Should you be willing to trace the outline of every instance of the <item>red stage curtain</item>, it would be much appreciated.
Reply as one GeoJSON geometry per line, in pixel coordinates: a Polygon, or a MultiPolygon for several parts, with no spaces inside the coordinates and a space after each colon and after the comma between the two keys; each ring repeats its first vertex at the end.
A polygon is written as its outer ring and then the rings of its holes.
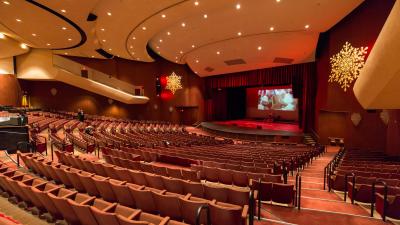
{"type": "Polygon", "coordinates": [[[220,120],[224,118],[226,119],[226,110],[224,111],[221,107],[226,107],[226,102],[223,101],[222,93],[216,95],[216,90],[220,90],[217,92],[223,92],[224,88],[244,87],[265,86],[292,85],[294,96],[299,99],[299,126],[306,131],[314,128],[314,113],[316,90],[316,66],[314,62],[308,63],[284,66],[236,73],[219,76],[214,76],[205,78],[205,84],[208,97],[207,102],[206,118],[209,120],[220,120]]]}

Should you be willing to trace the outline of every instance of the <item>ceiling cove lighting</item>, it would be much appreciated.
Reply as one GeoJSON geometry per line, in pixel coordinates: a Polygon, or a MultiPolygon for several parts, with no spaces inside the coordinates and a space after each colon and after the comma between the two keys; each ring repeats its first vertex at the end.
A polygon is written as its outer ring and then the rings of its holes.
{"type": "Polygon", "coordinates": [[[22,49],[28,49],[28,47],[25,43],[21,43],[20,46],[22,49]]]}

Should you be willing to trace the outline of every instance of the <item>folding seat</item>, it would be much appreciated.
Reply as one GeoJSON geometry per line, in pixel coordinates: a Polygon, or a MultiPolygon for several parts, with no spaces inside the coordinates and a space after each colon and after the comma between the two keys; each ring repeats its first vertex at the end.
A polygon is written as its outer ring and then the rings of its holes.
{"type": "MultiPolygon", "coordinates": [[[[97,189],[99,192],[102,199],[109,202],[116,202],[117,200],[117,199],[113,191],[112,187],[108,178],[104,179],[102,178],[99,179],[95,177],[92,177],[97,189]]],[[[127,183],[125,182],[114,180],[115,183],[123,184],[127,183]]]]}
{"type": "Polygon", "coordinates": [[[274,183],[283,183],[283,180],[281,175],[280,175],[264,174],[264,178],[263,181],[274,183]]]}
{"type": "Polygon", "coordinates": [[[119,179],[119,177],[115,170],[116,166],[109,164],[103,164],[104,171],[106,172],[107,176],[107,177],[115,179],[119,179]]]}
{"type": "Polygon", "coordinates": [[[94,179],[99,180],[107,180],[108,178],[84,172],[81,172],[78,176],[81,182],[85,188],[87,193],[92,196],[100,197],[100,193],[99,190],[98,190],[94,179]]]}
{"type": "Polygon", "coordinates": [[[205,198],[209,200],[214,200],[214,199],[220,202],[227,202],[228,200],[228,190],[225,188],[221,187],[217,187],[206,185],[204,185],[205,194],[205,198]]]}
{"type": "Polygon", "coordinates": [[[170,178],[166,177],[162,177],[163,182],[165,189],[169,192],[180,194],[184,194],[183,181],[180,179],[170,178]]]}
{"type": "Polygon", "coordinates": [[[104,168],[103,163],[95,162],[92,163],[92,164],[95,170],[95,173],[98,175],[106,177],[108,176],[104,168]]]}
{"type": "Polygon", "coordinates": [[[217,168],[218,178],[219,182],[224,184],[231,185],[232,185],[233,181],[233,171],[229,170],[230,169],[225,169],[217,168]]]}
{"type": "Polygon", "coordinates": [[[145,173],[145,177],[149,187],[155,188],[161,190],[165,189],[163,181],[161,177],[161,176],[153,174],[147,173],[145,173]]]}
{"type": "Polygon", "coordinates": [[[198,172],[197,172],[193,170],[185,170],[183,169],[181,170],[182,174],[182,179],[187,180],[193,181],[200,182],[200,179],[198,175],[198,172]]]}
{"type": "Polygon", "coordinates": [[[37,178],[33,179],[26,179],[25,181],[21,181],[17,182],[17,184],[19,187],[19,188],[23,194],[21,197],[23,200],[31,205],[34,205],[37,199],[32,199],[36,197],[32,195],[31,187],[33,186],[42,185],[46,183],[48,183],[47,182],[41,179],[37,178]]]}
{"type": "Polygon", "coordinates": [[[227,225],[225,224],[234,225],[246,225],[247,216],[247,212],[248,210],[247,206],[243,208],[239,206],[229,206],[226,204],[216,203],[212,202],[209,204],[210,210],[210,214],[211,224],[214,225],[227,225]]]}
{"type": "Polygon", "coordinates": [[[34,204],[37,208],[39,210],[39,214],[42,214],[46,209],[44,202],[40,200],[39,196],[44,193],[45,195],[47,192],[51,192],[59,189],[61,188],[57,185],[50,182],[47,182],[45,183],[33,186],[30,186],[31,192],[28,191],[30,190],[26,190],[27,195],[31,193],[32,193],[31,197],[34,204]]]}
{"type": "Polygon", "coordinates": [[[169,195],[160,194],[153,192],[152,193],[153,197],[157,210],[161,216],[168,216],[173,219],[176,220],[182,220],[181,207],[180,202],[178,197],[169,195]]]}
{"type": "Polygon", "coordinates": [[[188,194],[189,193],[196,197],[203,198],[204,196],[204,185],[198,182],[184,181],[183,182],[183,188],[184,194],[188,194]]]}
{"type": "Polygon", "coordinates": [[[372,201],[372,183],[376,181],[376,177],[356,177],[354,186],[352,182],[348,182],[348,197],[353,201],[358,201],[364,203],[371,203],[372,201]]]}
{"type": "Polygon", "coordinates": [[[129,190],[135,202],[137,208],[149,213],[158,213],[153,197],[152,192],[148,190],[141,190],[133,188],[130,186],[128,186],[128,190],[129,190]]]}
{"type": "Polygon", "coordinates": [[[113,164],[114,164],[114,163],[112,159],[113,157],[110,155],[104,155],[103,153],[103,157],[106,163],[113,164]]]}
{"type": "Polygon", "coordinates": [[[218,182],[218,173],[216,169],[217,168],[211,167],[203,167],[203,168],[205,175],[205,180],[207,181],[214,182],[218,182]]]}
{"type": "MultiPolygon", "coordinates": [[[[61,188],[50,191],[45,191],[47,192],[40,191],[36,192],[38,198],[42,203],[45,207],[47,211],[48,212],[56,219],[60,219],[62,218],[62,214],[61,213],[56,207],[53,202],[50,198],[48,194],[49,193],[50,193],[57,197],[67,197],[73,195],[77,193],[76,191],[72,191],[64,188],[61,188]]],[[[35,191],[35,189],[32,190],[35,191]]]]}
{"type": "Polygon", "coordinates": [[[294,185],[288,184],[284,184],[274,183],[272,189],[272,201],[277,203],[284,204],[293,204],[294,196],[294,185]]]}
{"type": "Polygon", "coordinates": [[[180,169],[166,168],[167,169],[167,173],[169,177],[171,177],[179,179],[183,179],[181,170],[180,169]]]}
{"type": "Polygon", "coordinates": [[[68,188],[72,188],[73,186],[73,184],[67,175],[67,171],[71,171],[69,170],[73,169],[71,170],[76,171],[76,169],[72,167],[68,167],[63,169],[55,167],[53,167],[54,170],[58,177],[59,178],[60,178],[62,184],[63,184],[68,188]]]}
{"type": "Polygon", "coordinates": [[[246,172],[237,171],[233,171],[232,173],[233,183],[234,185],[242,187],[247,187],[249,184],[249,179],[246,172]]]}
{"type": "Polygon", "coordinates": [[[31,175],[23,174],[18,174],[20,175],[12,176],[13,177],[6,176],[5,179],[5,183],[6,181],[9,185],[9,189],[10,193],[17,197],[23,201],[28,202],[30,201],[29,197],[25,195],[25,194],[22,190],[18,184],[18,182],[24,182],[33,180],[33,178],[31,175]]]}
{"type": "MultiPolygon", "coordinates": [[[[135,202],[132,196],[129,191],[128,186],[126,183],[122,183],[119,181],[115,181],[117,180],[110,179],[110,184],[113,191],[117,199],[117,202],[122,205],[134,208],[136,208],[135,202]]],[[[132,187],[137,189],[142,188],[144,187],[142,186],[141,186],[133,184],[128,184],[132,187]]]]}
{"type": "Polygon", "coordinates": [[[78,168],[78,166],[75,161],[75,157],[77,157],[71,154],[66,154],[65,157],[68,162],[69,165],[73,167],[78,168]]]}
{"type": "Polygon", "coordinates": [[[106,211],[100,210],[95,207],[90,207],[90,209],[92,213],[98,222],[99,225],[119,225],[119,222],[117,218],[117,215],[124,216],[122,217],[129,218],[135,216],[138,210],[132,209],[118,204],[111,208],[108,208],[106,211]]]}
{"type": "Polygon", "coordinates": [[[141,165],[141,171],[149,173],[154,173],[153,166],[149,164],[143,163],[139,164],[141,165]]]}
{"type": "MultiPolygon", "coordinates": [[[[181,211],[182,217],[185,222],[185,223],[192,224],[196,224],[196,219],[197,211],[199,207],[204,205],[208,205],[209,201],[192,197],[187,196],[185,197],[179,198],[179,199],[181,206],[181,211]]],[[[207,224],[207,217],[205,211],[203,210],[200,216],[200,224],[207,224]]]]}
{"type": "MultiPolygon", "coordinates": [[[[340,191],[344,191],[345,189],[345,175],[343,174],[334,174],[336,175],[331,175],[330,180],[330,185],[333,190],[340,191]]],[[[348,176],[347,182],[351,181],[352,180],[352,176],[348,176]]]]}
{"type": "Polygon", "coordinates": [[[121,164],[119,160],[119,157],[113,156],[115,157],[111,157],[111,163],[110,164],[117,166],[121,166],[121,164]]]}
{"type": "Polygon", "coordinates": [[[91,173],[95,173],[96,172],[94,167],[92,161],[91,161],[87,159],[83,159],[82,161],[84,168],[83,170],[91,173]]]}
{"type": "Polygon", "coordinates": [[[141,162],[139,161],[130,161],[130,168],[133,168],[131,169],[141,171],[141,162]]]}
{"type": "Polygon", "coordinates": [[[41,174],[48,178],[51,178],[51,174],[49,172],[46,167],[49,166],[50,166],[54,163],[50,162],[52,161],[48,162],[43,161],[40,163],[38,163],[38,167],[40,171],[41,174]]]}
{"type": "Polygon", "coordinates": [[[400,220],[400,192],[396,195],[388,195],[387,198],[386,204],[385,203],[383,194],[377,193],[375,199],[376,197],[376,210],[382,217],[384,211],[386,216],[396,220],[400,220]],[[386,208],[384,210],[385,204],[386,208]]]}
{"type": "MultiPolygon", "coordinates": [[[[228,194],[228,198],[227,202],[232,204],[241,206],[248,205],[249,205],[249,197],[250,191],[248,190],[239,189],[231,188],[227,188],[228,194]]],[[[258,192],[256,189],[254,192],[254,199],[257,199],[258,197],[258,192]]]]}
{"type": "Polygon", "coordinates": [[[86,169],[84,163],[83,164],[83,159],[79,157],[73,157],[74,160],[76,165],[77,165],[76,169],[77,168],[81,170],[85,170],[86,169]]]}
{"type": "Polygon", "coordinates": [[[60,197],[56,196],[50,192],[51,193],[47,193],[49,198],[50,198],[56,208],[61,214],[63,218],[67,221],[69,225],[80,225],[80,221],[78,216],[76,214],[72,208],[72,206],[68,203],[68,199],[73,201],[77,203],[78,204],[85,204],[90,201],[93,201],[95,197],[92,197],[88,195],[79,193],[75,193],[74,195],[70,195],[66,197],[60,197]]]}
{"type": "Polygon", "coordinates": [[[133,167],[131,163],[131,160],[122,158],[119,159],[121,166],[121,167],[131,169],[133,169],[133,167]]]}
{"type": "Polygon", "coordinates": [[[142,157],[145,162],[151,162],[152,160],[150,153],[147,151],[142,151],[142,157]]]}
{"type": "Polygon", "coordinates": [[[91,210],[91,207],[94,207],[99,210],[105,211],[115,206],[117,204],[115,203],[110,203],[100,199],[95,198],[91,201],[87,202],[84,204],[80,204],[70,199],[66,199],[71,206],[76,215],[79,219],[81,225],[99,225],[91,210]]]}
{"type": "Polygon", "coordinates": [[[255,171],[256,173],[269,174],[273,174],[273,169],[271,168],[265,168],[259,167],[255,167],[255,171]]]}
{"type": "Polygon", "coordinates": [[[167,170],[166,167],[163,167],[152,165],[154,173],[162,176],[168,176],[167,170]]]}
{"type": "Polygon", "coordinates": [[[237,164],[225,164],[225,168],[227,169],[239,171],[241,170],[241,166],[237,164]]]}
{"type": "Polygon", "coordinates": [[[146,178],[145,173],[139,171],[133,170],[128,170],[129,173],[132,179],[134,184],[148,186],[148,184],[146,178]]]}
{"type": "Polygon", "coordinates": [[[118,178],[118,180],[125,181],[131,183],[133,182],[133,179],[132,179],[128,170],[129,169],[118,167],[114,167],[114,171],[118,178]]]}
{"type": "MultiPolygon", "coordinates": [[[[261,181],[261,183],[258,182],[260,181],[252,180],[251,179],[250,188],[253,190],[257,191],[257,196],[258,194],[262,202],[263,201],[271,201],[272,197],[272,195],[271,197],[273,184],[272,182],[267,182],[261,181]]],[[[255,200],[258,200],[256,197],[255,200]]]]}
{"type": "Polygon", "coordinates": [[[255,173],[255,167],[247,166],[242,165],[241,168],[242,168],[241,171],[250,172],[251,173],[255,173]]]}
{"type": "Polygon", "coordinates": [[[251,178],[253,180],[257,180],[262,179],[263,181],[264,177],[264,174],[258,173],[253,173],[249,172],[248,171],[247,176],[250,182],[251,178]]]}
{"type": "Polygon", "coordinates": [[[76,190],[81,193],[86,192],[86,190],[85,186],[84,186],[79,178],[79,176],[78,174],[82,171],[74,168],[70,168],[69,170],[64,170],[66,175],[72,184],[72,185],[75,189],[76,190]]]}

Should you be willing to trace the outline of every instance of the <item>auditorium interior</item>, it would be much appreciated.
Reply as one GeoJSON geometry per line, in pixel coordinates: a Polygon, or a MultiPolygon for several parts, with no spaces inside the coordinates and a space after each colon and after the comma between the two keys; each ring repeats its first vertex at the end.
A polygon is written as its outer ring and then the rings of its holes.
{"type": "Polygon", "coordinates": [[[0,225],[266,225],[400,225],[400,0],[56,0],[0,0],[0,225]]]}

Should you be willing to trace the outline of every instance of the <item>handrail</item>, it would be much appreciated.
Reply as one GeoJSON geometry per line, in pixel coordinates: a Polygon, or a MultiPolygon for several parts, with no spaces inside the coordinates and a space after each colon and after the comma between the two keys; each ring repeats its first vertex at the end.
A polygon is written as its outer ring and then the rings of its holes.
{"type": "Polygon", "coordinates": [[[254,225],[254,190],[250,190],[249,197],[249,225],[254,225]]]}
{"type": "Polygon", "coordinates": [[[301,179],[301,175],[302,174],[298,173],[296,175],[296,183],[297,187],[296,191],[297,197],[297,201],[295,201],[297,205],[298,210],[302,209],[301,208],[301,182],[302,184],[301,179]]]}
{"type": "MultiPolygon", "coordinates": [[[[353,189],[355,185],[355,173],[351,172],[353,173],[347,173],[345,174],[344,185],[344,200],[346,203],[347,199],[346,200],[347,196],[347,190],[348,192],[347,188],[348,180],[348,175],[351,175],[353,178],[353,189]]],[[[351,193],[354,193],[354,189],[353,192],[351,193]]]]}
{"type": "Polygon", "coordinates": [[[374,205],[376,201],[376,199],[375,192],[376,192],[375,188],[376,184],[380,183],[383,184],[384,188],[384,200],[383,213],[382,217],[383,221],[386,221],[386,215],[387,199],[388,189],[387,184],[386,182],[381,180],[376,180],[378,181],[373,182],[372,187],[372,191],[371,206],[371,210],[370,214],[372,218],[374,215],[374,205]]]}
{"type": "Polygon", "coordinates": [[[261,192],[262,194],[261,189],[261,178],[259,178],[258,183],[258,220],[261,220],[261,192]]]}
{"type": "Polygon", "coordinates": [[[200,225],[200,221],[201,211],[204,209],[206,209],[207,219],[207,225],[211,224],[210,214],[210,210],[208,205],[204,204],[206,205],[202,205],[197,209],[196,216],[196,225],[200,225]]]}

